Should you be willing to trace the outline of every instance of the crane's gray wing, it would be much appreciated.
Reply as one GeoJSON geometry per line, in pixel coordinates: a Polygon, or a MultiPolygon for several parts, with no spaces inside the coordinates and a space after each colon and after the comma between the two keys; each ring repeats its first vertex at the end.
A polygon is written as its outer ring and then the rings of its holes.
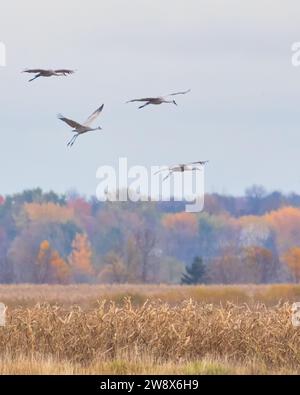
{"type": "Polygon", "coordinates": [[[91,124],[99,115],[102,111],[104,107],[104,104],[101,105],[101,106],[90,115],[84,123],[85,126],[87,126],[91,124]]]}
{"type": "Polygon", "coordinates": [[[187,163],[190,164],[197,164],[204,165],[210,161],[207,160],[203,160],[205,161],[199,161],[187,163]]]}
{"type": "Polygon", "coordinates": [[[65,75],[68,74],[72,74],[76,71],[75,70],[65,69],[59,69],[55,70],[56,73],[60,73],[65,75]]]}
{"type": "Polygon", "coordinates": [[[126,103],[135,102],[147,102],[157,98],[153,98],[153,97],[151,98],[147,98],[135,99],[127,101],[126,103]]]}
{"type": "Polygon", "coordinates": [[[182,95],[183,95],[190,92],[192,90],[190,89],[189,89],[185,91],[179,91],[181,92],[172,93],[165,96],[169,96],[182,95]]]}
{"type": "Polygon", "coordinates": [[[41,69],[26,69],[21,72],[32,73],[42,73],[47,71],[49,70],[41,69]]]}
{"type": "Polygon", "coordinates": [[[68,124],[70,126],[74,128],[78,128],[82,127],[82,125],[78,123],[77,122],[67,118],[60,114],[58,114],[58,119],[59,119],[64,122],[68,124]]]}

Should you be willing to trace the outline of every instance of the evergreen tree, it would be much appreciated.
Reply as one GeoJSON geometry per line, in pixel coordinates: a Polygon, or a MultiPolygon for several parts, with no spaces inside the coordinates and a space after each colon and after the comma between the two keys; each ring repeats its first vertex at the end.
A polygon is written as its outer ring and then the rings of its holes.
{"type": "Polygon", "coordinates": [[[182,284],[189,284],[187,285],[205,283],[206,268],[203,262],[202,258],[197,256],[198,257],[195,257],[191,266],[190,267],[186,267],[186,273],[183,274],[181,281],[182,284]]]}

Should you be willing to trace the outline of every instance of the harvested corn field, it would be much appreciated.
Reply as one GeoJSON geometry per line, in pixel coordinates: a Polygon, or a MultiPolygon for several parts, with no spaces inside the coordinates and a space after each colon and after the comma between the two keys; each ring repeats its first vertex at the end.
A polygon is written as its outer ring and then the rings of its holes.
{"type": "Polygon", "coordinates": [[[45,304],[38,304],[32,307],[8,307],[6,327],[0,328],[0,353],[2,357],[2,366],[13,366],[12,362],[3,365],[3,360],[10,361],[27,361],[29,366],[35,366],[35,361],[41,360],[48,361],[45,366],[51,366],[50,361],[57,361],[57,365],[66,364],[67,371],[97,373],[107,372],[129,373],[145,372],[155,373],[160,365],[167,373],[173,364],[178,365],[174,372],[196,372],[198,366],[199,373],[207,373],[203,366],[216,366],[210,373],[246,373],[299,372],[300,352],[300,331],[291,324],[291,304],[286,303],[271,307],[258,303],[254,305],[225,303],[221,306],[196,302],[191,299],[175,305],[159,301],[148,301],[136,307],[129,298],[120,303],[99,301],[98,306],[86,310],[78,306],[69,307],[45,304]]]}

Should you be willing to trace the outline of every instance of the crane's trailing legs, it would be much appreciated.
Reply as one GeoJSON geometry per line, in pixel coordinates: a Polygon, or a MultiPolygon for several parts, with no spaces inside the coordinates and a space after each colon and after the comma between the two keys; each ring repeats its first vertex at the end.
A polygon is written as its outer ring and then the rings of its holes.
{"type": "Polygon", "coordinates": [[[79,135],[79,133],[76,134],[76,135],[72,137],[70,141],[69,141],[67,145],[68,147],[72,147],[76,140],[79,135]]]}
{"type": "Polygon", "coordinates": [[[37,75],[28,81],[29,82],[30,82],[42,76],[40,75],[42,74],[39,74],[37,75]]]}
{"type": "Polygon", "coordinates": [[[152,103],[150,102],[149,102],[145,103],[145,104],[138,107],[140,109],[152,103]]]}

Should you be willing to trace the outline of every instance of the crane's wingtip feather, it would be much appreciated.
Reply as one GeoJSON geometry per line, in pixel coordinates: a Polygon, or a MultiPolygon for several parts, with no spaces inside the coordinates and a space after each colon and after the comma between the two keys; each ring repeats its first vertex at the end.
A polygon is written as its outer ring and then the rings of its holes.
{"type": "Polygon", "coordinates": [[[96,111],[95,109],[95,114],[98,113],[99,113],[103,110],[104,106],[104,104],[102,104],[99,108],[98,107],[96,111]]]}

